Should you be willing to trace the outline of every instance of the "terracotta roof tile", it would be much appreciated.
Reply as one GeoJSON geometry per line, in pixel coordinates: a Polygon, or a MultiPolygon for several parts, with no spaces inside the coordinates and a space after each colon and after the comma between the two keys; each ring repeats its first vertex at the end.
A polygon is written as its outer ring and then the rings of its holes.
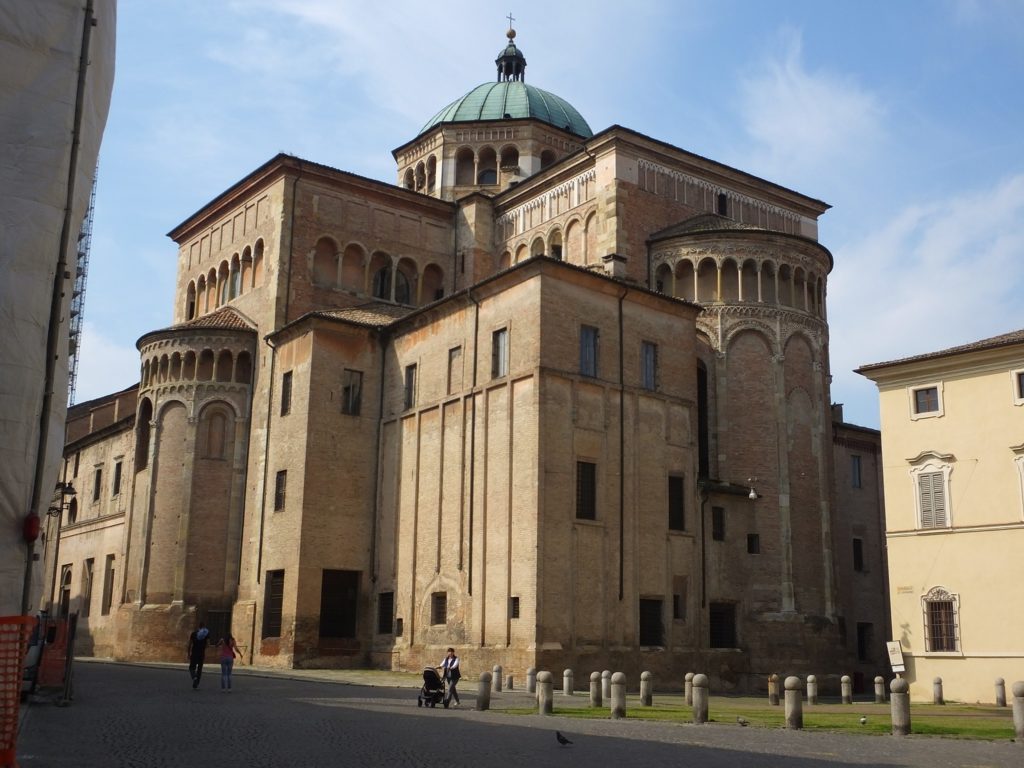
{"type": "Polygon", "coordinates": [[[917,355],[885,362],[870,364],[862,366],[857,370],[866,371],[901,364],[945,357],[972,352],[992,349],[1017,344],[1024,344],[1024,329],[1016,331],[934,352],[917,355]]]}
{"type": "Polygon", "coordinates": [[[356,324],[377,327],[384,327],[404,317],[414,311],[414,308],[401,306],[382,302],[373,302],[366,304],[349,308],[330,310],[321,310],[311,314],[318,316],[342,320],[356,324]]]}
{"type": "Polygon", "coordinates": [[[199,317],[190,321],[171,326],[172,329],[201,328],[219,328],[239,330],[255,330],[255,326],[238,311],[230,307],[223,307],[213,312],[199,317]]]}

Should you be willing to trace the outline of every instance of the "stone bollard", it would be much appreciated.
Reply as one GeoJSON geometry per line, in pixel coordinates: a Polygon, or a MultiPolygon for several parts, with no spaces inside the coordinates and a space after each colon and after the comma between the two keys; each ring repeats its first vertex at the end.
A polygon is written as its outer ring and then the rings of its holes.
{"type": "Polygon", "coordinates": [[[538,713],[541,715],[548,715],[552,714],[553,708],[553,677],[549,671],[542,671],[537,674],[537,687],[538,713]]]}
{"type": "Polygon", "coordinates": [[[780,700],[778,686],[779,676],[773,673],[768,678],[768,698],[770,706],[779,706],[780,700]]]}
{"type": "Polygon", "coordinates": [[[527,693],[536,693],[536,684],[537,670],[532,667],[527,669],[526,677],[527,675],[527,693]]]}
{"type": "Polygon", "coordinates": [[[652,676],[648,670],[641,673],[640,694],[640,706],[649,707],[653,705],[652,676]]]}
{"type": "Polygon", "coordinates": [[[496,693],[500,693],[502,689],[502,667],[499,665],[495,665],[492,671],[493,675],[492,680],[492,691],[496,693]]]}
{"type": "Polygon", "coordinates": [[[505,686],[507,690],[512,691],[514,686],[513,685],[513,675],[509,674],[506,678],[505,686]]]}
{"type": "Polygon", "coordinates": [[[807,701],[808,705],[818,705],[818,693],[817,680],[815,675],[808,675],[806,683],[807,691],[807,701]]]}
{"type": "Polygon", "coordinates": [[[610,699],[611,703],[610,709],[612,719],[620,719],[626,717],[626,676],[620,672],[616,672],[611,677],[611,695],[610,699]]]}
{"type": "Polygon", "coordinates": [[[1012,689],[1013,701],[1012,706],[1014,729],[1015,727],[1016,742],[1021,745],[1024,745],[1024,681],[1018,681],[1013,684],[1012,689]]]}
{"type": "Polygon", "coordinates": [[[596,671],[591,673],[590,678],[590,707],[602,707],[602,696],[601,673],[596,671]]]}
{"type": "Polygon", "coordinates": [[[611,681],[612,673],[608,670],[604,670],[602,673],[602,695],[605,700],[610,700],[611,692],[611,681]]]}
{"type": "Polygon", "coordinates": [[[841,700],[843,704],[853,704],[852,695],[852,681],[850,676],[844,675],[841,679],[841,700]]]}
{"type": "Polygon", "coordinates": [[[1006,707],[1007,704],[1006,699],[1006,688],[1004,678],[996,678],[995,683],[995,703],[997,707],[1006,707]]]}
{"type": "Polygon", "coordinates": [[[933,680],[933,704],[940,705],[944,705],[943,686],[942,677],[935,677],[933,680]]]}
{"type": "Polygon", "coordinates": [[[684,681],[684,693],[686,706],[692,706],[693,702],[692,697],[692,683],[695,673],[689,672],[685,674],[684,681]]]}
{"type": "Polygon", "coordinates": [[[885,703],[886,699],[885,694],[885,682],[883,676],[876,676],[874,679],[874,683],[875,703],[885,703]]]}
{"type": "Polygon", "coordinates": [[[692,696],[693,718],[694,724],[703,724],[707,722],[709,711],[709,682],[708,677],[704,674],[697,674],[693,676],[692,685],[692,696]]]}
{"type": "Polygon", "coordinates": [[[574,687],[574,672],[570,669],[565,669],[563,672],[563,694],[567,696],[572,696],[574,687]]]}
{"type": "Polygon", "coordinates": [[[491,673],[487,672],[482,672],[479,678],[477,698],[475,708],[478,711],[485,711],[489,709],[490,699],[491,673]]]}
{"type": "Polygon", "coordinates": [[[893,735],[903,736],[910,735],[911,729],[909,685],[905,678],[896,678],[890,682],[890,692],[892,731],[893,735]]]}
{"type": "Polygon", "coordinates": [[[784,680],[785,720],[787,729],[802,729],[803,725],[802,704],[801,686],[799,678],[795,676],[789,676],[784,680]]]}

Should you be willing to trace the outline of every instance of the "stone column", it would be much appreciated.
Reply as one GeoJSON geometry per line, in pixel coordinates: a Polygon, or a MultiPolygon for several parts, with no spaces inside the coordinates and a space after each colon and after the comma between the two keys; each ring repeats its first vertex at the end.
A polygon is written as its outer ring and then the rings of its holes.
{"type": "Polygon", "coordinates": [[[1012,705],[1013,719],[1017,744],[1024,745],[1024,681],[1016,681],[1012,687],[1013,701],[1012,705]]]}
{"type": "Polygon", "coordinates": [[[574,674],[572,669],[565,669],[563,672],[563,694],[567,696],[572,696],[574,687],[574,674]]]}
{"type": "Polygon", "coordinates": [[[779,683],[779,676],[773,673],[768,678],[768,698],[770,706],[778,706],[780,702],[779,691],[778,687],[779,683]]]}
{"type": "Polygon", "coordinates": [[[491,681],[491,673],[487,672],[483,672],[479,677],[477,699],[475,709],[478,711],[484,711],[489,710],[491,681]]]}
{"type": "Polygon", "coordinates": [[[886,699],[885,694],[885,684],[883,676],[876,676],[874,679],[874,683],[875,703],[885,703],[886,699]]]}
{"type": "Polygon", "coordinates": [[[905,678],[896,678],[890,682],[892,731],[893,735],[905,736],[910,734],[911,728],[909,685],[905,678]]]}
{"type": "Polygon", "coordinates": [[[527,679],[527,693],[536,693],[536,684],[537,670],[532,667],[528,668],[526,673],[527,679]]]}
{"type": "Polygon", "coordinates": [[[651,707],[653,703],[653,688],[652,675],[648,670],[641,673],[640,694],[640,702],[641,706],[651,707]]]}
{"type": "Polygon", "coordinates": [[[493,674],[492,683],[492,691],[496,693],[500,693],[502,689],[502,679],[503,671],[501,665],[495,665],[492,670],[493,674]]]}
{"type": "Polygon", "coordinates": [[[1007,705],[1006,694],[1006,688],[1004,678],[996,678],[995,683],[995,704],[999,707],[1004,707],[1007,705]]]}
{"type": "Polygon", "coordinates": [[[610,709],[612,719],[620,719],[626,717],[626,676],[620,672],[615,672],[611,678],[611,695],[610,699],[611,703],[610,709]]]}
{"type": "Polygon", "coordinates": [[[935,677],[933,680],[933,704],[940,705],[944,705],[943,686],[943,682],[941,677],[935,677]]]}
{"type": "Polygon", "coordinates": [[[818,705],[818,693],[817,680],[815,675],[808,675],[806,683],[807,691],[807,701],[808,705],[818,705]]]}
{"type": "Polygon", "coordinates": [[[601,673],[596,671],[591,673],[590,678],[590,707],[602,707],[602,696],[601,673]]]}
{"type": "Polygon", "coordinates": [[[553,679],[551,673],[547,671],[542,671],[537,674],[537,686],[538,714],[543,715],[548,715],[552,714],[553,708],[553,679]]]}
{"type": "Polygon", "coordinates": [[[841,699],[843,704],[852,704],[852,682],[850,676],[844,675],[841,679],[841,699]]]}
{"type": "Polygon", "coordinates": [[[684,693],[686,706],[692,706],[692,683],[695,673],[689,672],[685,674],[684,681],[684,693]]]}
{"type": "Polygon", "coordinates": [[[611,681],[612,673],[608,670],[604,670],[602,673],[602,695],[605,700],[609,700],[611,695],[611,681]]]}
{"type": "Polygon", "coordinates": [[[801,685],[798,677],[792,676],[788,676],[784,682],[785,716],[786,727],[789,729],[802,729],[803,725],[801,685]]]}
{"type": "Polygon", "coordinates": [[[693,720],[694,724],[703,724],[707,722],[709,709],[709,681],[707,676],[703,674],[696,674],[693,679],[692,699],[693,715],[693,720]]]}

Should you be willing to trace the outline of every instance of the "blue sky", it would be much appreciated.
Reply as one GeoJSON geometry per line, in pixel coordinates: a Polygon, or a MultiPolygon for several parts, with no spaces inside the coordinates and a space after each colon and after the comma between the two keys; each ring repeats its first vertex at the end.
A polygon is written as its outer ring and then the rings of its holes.
{"type": "Polygon", "coordinates": [[[137,337],[171,323],[177,252],[165,233],[241,177],[281,151],[388,182],[396,181],[391,150],[412,138],[437,109],[492,78],[511,8],[530,82],[571,101],[596,131],[617,123],[833,204],[820,221],[820,240],[836,257],[828,285],[833,401],[845,403],[847,421],[878,427],[875,385],[851,372],[856,366],[931,351],[1024,327],[1024,0],[890,0],[886,2],[632,0],[628,2],[419,2],[390,0],[372,5],[347,0],[119,1],[115,91],[102,147],[77,402],[128,387],[138,379],[137,337]]]}

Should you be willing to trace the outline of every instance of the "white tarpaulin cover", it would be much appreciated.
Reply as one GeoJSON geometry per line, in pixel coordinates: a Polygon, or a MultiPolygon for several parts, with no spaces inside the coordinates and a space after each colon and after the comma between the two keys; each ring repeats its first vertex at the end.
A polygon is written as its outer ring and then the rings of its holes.
{"type": "MultiPolygon", "coordinates": [[[[20,614],[27,552],[22,533],[23,522],[30,509],[40,450],[42,412],[47,381],[47,349],[54,284],[63,230],[70,230],[65,256],[70,279],[62,283],[64,295],[52,380],[41,488],[36,511],[44,517],[59,475],[67,400],[68,314],[76,260],[77,236],[87,208],[100,143],[108,112],[114,72],[116,0],[6,0],[0,3],[0,615],[20,614]],[[88,67],[80,90],[80,61],[86,32],[88,36],[88,67]],[[86,27],[87,5],[92,5],[96,24],[86,27]],[[76,136],[79,142],[76,160],[73,148],[76,136]]],[[[36,567],[29,610],[38,603],[41,575],[36,567]]]]}

